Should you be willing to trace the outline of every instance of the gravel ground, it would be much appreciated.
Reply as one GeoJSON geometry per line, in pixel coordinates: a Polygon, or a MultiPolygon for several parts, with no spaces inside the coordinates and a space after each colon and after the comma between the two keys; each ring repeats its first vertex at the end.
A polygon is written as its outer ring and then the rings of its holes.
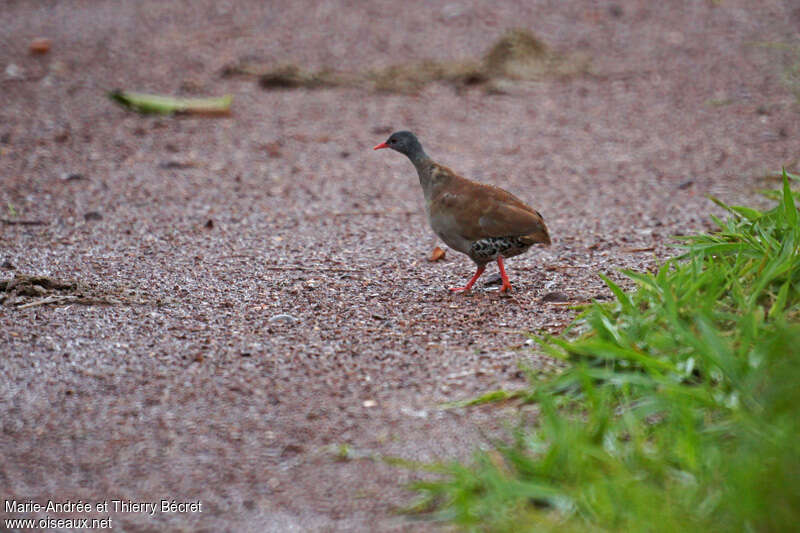
{"type": "Polygon", "coordinates": [[[596,273],[648,268],[670,253],[670,235],[706,229],[710,193],[730,202],[758,202],[755,190],[776,184],[763,176],[798,161],[800,114],[787,74],[800,63],[800,11],[794,2],[737,0],[672,2],[502,2],[498,7],[477,1],[341,2],[92,1],[36,2],[6,0],[0,14],[0,212],[0,281],[22,274],[79,282],[52,305],[31,305],[42,298],[9,294],[0,310],[0,492],[4,499],[111,501],[201,501],[201,513],[94,512],[122,531],[378,531],[430,529],[392,512],[410,500],[402,485],[419,475],[369,458],[382,455],[424,460],[467,456],[514,415],[507,407],[441,410],[438,405],[493,389],[523,387],[519,360],[538,368],[551,362],[527,348],[525,332],[560,331],[575,313],[561,302],[610,297],[596,273]],[[482,283],[467,297],[445,290],[467,280],[474,268],[468,259],[449,250],[443,262],[425,260],[437,242],[425,221],[416,174],[404,156],[370,149],[395,129],[413,129],[433,158],[474,179],[505,187],[538,208],[547,220],[555,244],[508,261],[514,292],[507,298],[482,283]],[[518,82],[497,96],[433,83],[417,95],[378,94],[362,88],[265,91],[251,79],[221,77],[223,67],[242,60],[356,71],[429,58],[447,61],[479,56],[508,28],[525,27],[558,51],[590,54],[591,72],[571,78],[518,82]],[[235,95],[229,118],[143,118],[112,105],[103,94],[113,87],[171,94],[235,95]],[[28,43],[40,35],[53,40],[49,54],[31,55],[28,43]],[[41,225],[8,224],[18,220],[41,221],[41,225]],[[795,48],[758,45],[767,42],[792,44],[795,48]]]}

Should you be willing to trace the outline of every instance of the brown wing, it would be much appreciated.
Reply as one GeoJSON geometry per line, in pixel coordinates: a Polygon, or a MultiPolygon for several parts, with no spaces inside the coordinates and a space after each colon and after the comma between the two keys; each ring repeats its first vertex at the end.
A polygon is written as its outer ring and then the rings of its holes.
{"type": "Polygon", "coordinates": [[[459,176],[452,174],[447,188],[434,198],[431,206],[432,214],[439,216],[446,215],[452,217],[463,238],[474,241],[485,237],[526,237],[529,242],[551,244],[548,231],[541,215],[510,193],[497,187],[475,183],[459,176]]]}
{"type": "Polygon", "coordinates": [[[515,236],[524,238],[531,243],[541,243],[550,244],[550,237],[545,224],[540,214],[534,210],[509,203],[499,203],[491,206],[479,220],[480,225],[489,237],[515,236]]]}

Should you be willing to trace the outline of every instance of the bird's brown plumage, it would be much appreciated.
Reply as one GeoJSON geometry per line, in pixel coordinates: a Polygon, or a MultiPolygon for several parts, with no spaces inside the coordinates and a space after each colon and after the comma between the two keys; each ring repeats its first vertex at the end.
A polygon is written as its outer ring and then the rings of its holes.
{"type": "Polygon", "coordinates": [[[463,238],[473,241],[488,237],[522,237],[530,244],[539,243],[547,245],[551,244],[550,236],[541,214],[527,205],[514,195],[498,187],[475,182],[462,177],[446,167],[433,163],[430,171],[433,175],[437,175],[441,185],[437,186],[429,208],[429,217],[438,216],[443,213],[452,214],[463,238]]]}
{"type": "Polygon", "coordinates": [[[385,142],[378,145],[374,149],[391,148],[407,155],[416,168],[425,199],[425,206],[432,229],[448,246],[469,256],[478,266],[477,272],[465,287],[452,290],[468,291],[484,270],[487,263],[497,261],[503,281],[502,292],[511,288],[503,266],[503,259],[521,254],[537,243],[547,245],[551,243],[548,230],[540,213],[512,194],[498,187],[478,183],[458,175],[450,169],[435,162],[425,153],[416,137],[411,132],[396,132],[385,142]]]}

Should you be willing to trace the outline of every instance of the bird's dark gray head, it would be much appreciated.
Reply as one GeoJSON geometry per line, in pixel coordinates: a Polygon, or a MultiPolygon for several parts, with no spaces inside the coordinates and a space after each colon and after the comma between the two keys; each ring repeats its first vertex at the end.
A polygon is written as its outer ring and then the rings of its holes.
{"type": "Polygon", "coordinates": [[[384,142],[374,147],[375,150],[385,148],[390,148],[406,155],[413,161],[428,157],[427,156],[415,135],[409,131],[399,131],[394,133],[384,142]]]}

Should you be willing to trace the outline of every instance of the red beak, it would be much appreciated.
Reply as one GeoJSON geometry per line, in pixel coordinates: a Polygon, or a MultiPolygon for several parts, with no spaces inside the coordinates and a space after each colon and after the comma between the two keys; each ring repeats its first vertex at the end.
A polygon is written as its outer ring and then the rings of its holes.
{"type": "Polygon", "coordinates": [[[385,148],[389,148],[388,144],[385,142],[384,142],[377,145],[372,149],[376,150],[385,148]]]}

